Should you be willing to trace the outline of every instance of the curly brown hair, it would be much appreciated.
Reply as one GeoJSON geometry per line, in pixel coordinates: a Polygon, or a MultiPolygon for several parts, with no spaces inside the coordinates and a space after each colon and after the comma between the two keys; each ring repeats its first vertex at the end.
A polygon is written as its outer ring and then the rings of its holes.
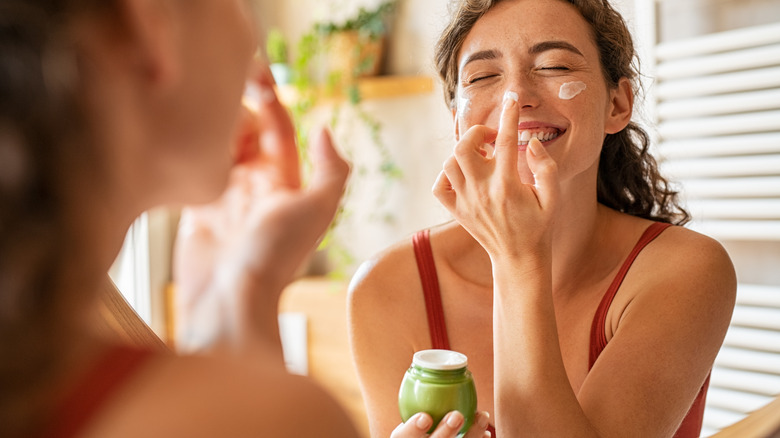
{"type": "MultiPolygon", "coordinates": [[[[600,203],[615,210],[643,218],[680,225],[689,221],[690,216],[680,203],[678,191],[660,174],[656,160],[650,153],[650,138],[646,131],[632,121],[620,132],[607,135],[604,141],[600,158],[597,186],[597,198],[600,203]]],[[[623,77],[629,80],[635,94],[639,91],[639,65],[631,35],[622,17],[610,4],[608,0],[562,0],[574,5],[589,24],[600,55],[600,61],[606,84],[611,88],[615,88],[623,77]]],[[[445,102],[451,109],[455,102],[458,80],[458,58],[463,42],[477,21],[494,6],[503,0],[456,0],[453,6],[450,22],[442,33],[435,49],[435,63],[443,84],[445,102]]]]}

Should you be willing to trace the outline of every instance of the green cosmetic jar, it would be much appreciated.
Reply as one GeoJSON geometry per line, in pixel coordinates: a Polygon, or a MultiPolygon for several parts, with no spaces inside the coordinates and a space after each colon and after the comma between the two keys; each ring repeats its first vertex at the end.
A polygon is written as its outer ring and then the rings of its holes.
{"type": "Polygon", "coordinates": [[[428,433],[432,433],[445,415],[454,410],[458,411],[464,416],[465,421],[458,436],[464,435],[472,425],[475,417],[477,405],[477,395],[471,372],[467,368],[468,362],[466,356],[458,352],[447,350],[422,350],[414,354],[412,364],[405,374],[399,392],[399,408],[401,416],[404,422],[419,412],[425,412],[433,418],[433,424],[428,433]]]}

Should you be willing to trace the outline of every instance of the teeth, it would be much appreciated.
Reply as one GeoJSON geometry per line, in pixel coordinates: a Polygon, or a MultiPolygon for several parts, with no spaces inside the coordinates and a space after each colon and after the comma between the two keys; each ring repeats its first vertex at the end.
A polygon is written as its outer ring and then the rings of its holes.
{"type": "Polygon", "coordinates": [[[557,132],[547,132],[549,133],[542,132],[520,131],[518,138],[518,145],[526,145],[532,138],[536,138],[543,142],[552,140],[560,134],[557,132]]]}

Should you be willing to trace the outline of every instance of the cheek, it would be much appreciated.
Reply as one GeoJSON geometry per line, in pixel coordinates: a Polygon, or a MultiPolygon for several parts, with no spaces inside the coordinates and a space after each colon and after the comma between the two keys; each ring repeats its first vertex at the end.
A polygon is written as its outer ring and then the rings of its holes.
{"type": "Polygon", "coordinates": [[[565,82],[560,85],[558,92],[558,98],[564,100],[572,100],[588,88],[585,83],[580,81],[574,81],[572,82],[565,82]]]}
{"type": "Polygon", "coordinates": [[[469,128],[474,125],[479,124],[493,127],[497,127],[500,116],[500,111],[503,94],[493,90],[485,92],[466,92],[460,89],[457,99],[457,103],[456,122],[458,123],[459,131],[462,135],[469,128]]]}

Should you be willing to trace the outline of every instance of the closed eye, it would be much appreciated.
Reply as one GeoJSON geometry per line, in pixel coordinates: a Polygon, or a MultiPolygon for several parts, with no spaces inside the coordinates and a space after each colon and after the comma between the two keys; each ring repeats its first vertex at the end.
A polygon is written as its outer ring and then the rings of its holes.
{"type": "Polygon", "coordinates": [[[543,67],[539,69],[544,70],[555,70],[566,71],[571,70],[567,67],[563,66],[551,66],[549,67],[543,67]]]}
{"type": "Polygon", "coordinates": [[[469,79],[467,82],[468,85],[470,85],[486,79],[492,78],[497,76],[499,76],[494,74],[492,75],[480,76],[475,78],[469,79]]]}

